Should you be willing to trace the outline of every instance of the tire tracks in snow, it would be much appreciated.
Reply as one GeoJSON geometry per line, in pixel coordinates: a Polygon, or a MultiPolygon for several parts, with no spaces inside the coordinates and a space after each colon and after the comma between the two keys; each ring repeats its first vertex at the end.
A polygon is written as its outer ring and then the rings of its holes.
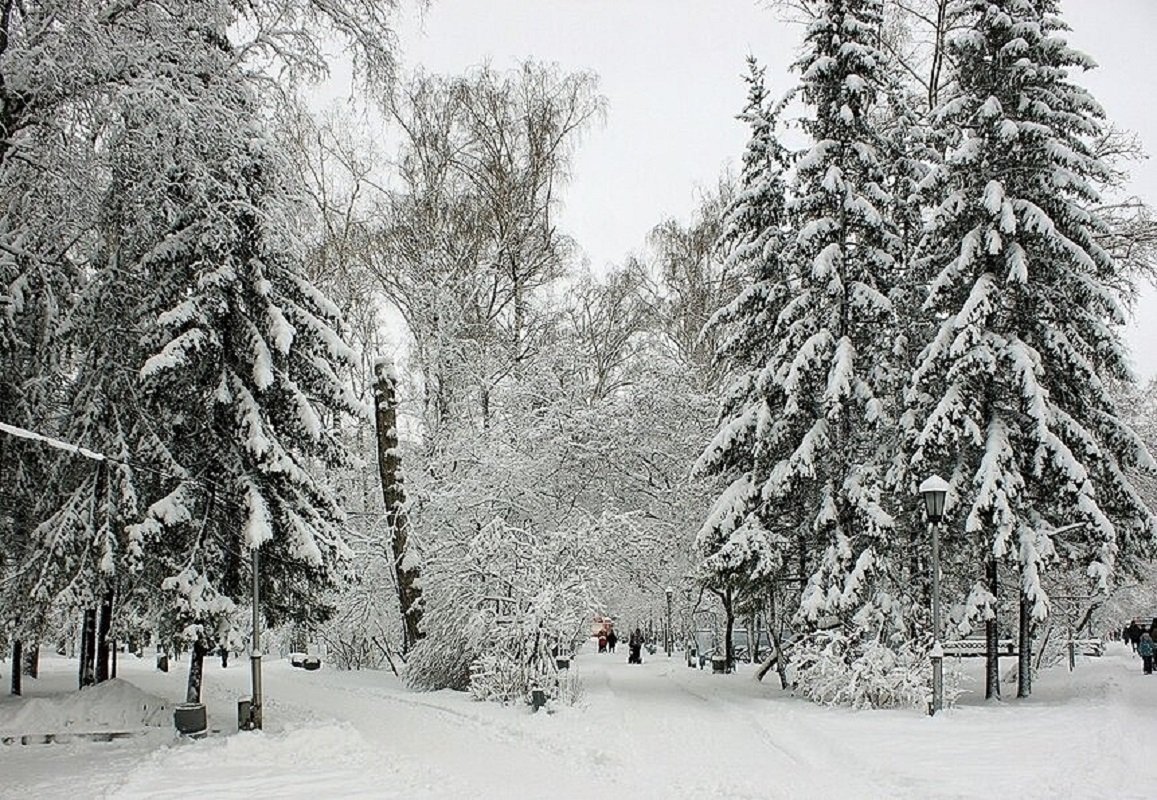
{"type": "MultiPolygon", "coordinates": [[[[464,728],[476,732],[475,739],[478,744],[516,750],[524,754],[528,749],[541,757],[534,761],[542,765],[542,775],[558,774],[558,768],[565,768],[571,778],[577,777],[594,785],[606,784],[606,773],[598,774],[596,770],[606,770],[608,766],[617,766],[614,755],[599,749],[580,746],[583,742],[574,740],[572,731],[562,730],[551,722],[557,716],[541,712],[533,714],[485,703],[478,703],[480,710],[496,715],[510,713],[508,719],[460,710],[441,703],[403,694],[399,690],[385,686],[344,686],[328,683],[313,687],[313,692],[331,692],[336,697],[360,698],[430,713],[461,737],[464,728]]],[[[346,716],[345,721],[369,735],[382,727],[380,719],[367,719],[366,713],[360,712],[355,716],[346,716]]],[[[512,789],[507,788],[505,792],[496,792],[495,796],[511,796],[512,789]]],[[[569,709],[563,709],[559,716],[568,714],[569,709]]],[[[380,715],[388,717],[388,711],[380,715]]]]}

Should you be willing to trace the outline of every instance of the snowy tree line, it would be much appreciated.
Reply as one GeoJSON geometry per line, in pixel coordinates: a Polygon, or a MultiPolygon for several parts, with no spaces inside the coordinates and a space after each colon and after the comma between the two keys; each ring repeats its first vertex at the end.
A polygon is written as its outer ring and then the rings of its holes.
{"type": "Polygon", "coordinates": [[[1136,480],[1154,472],[1154,461],[1121,404],[1132,379],[1120,332],[1132,286],[1152,265],[1143,210],[1122,217],[1102,195],[1120,188],[1119,142],[1096,102],[1073,78],[1093,63],[1067,46],[1057,3],[1050,0],[945,0],[892,19],[881,0],[832,0],[788,4],[808,18],[797,86],[781,103],[768,98],[761,69],[752,63],[745,119],[751,128],[738,194],[728,210],[720,246],[745,274],[743,289],[712,320],[728,377],[717,433],[699,460],[700,471],[719,477],[722,489],[698,536],[704,580],[757,604],[787,584],[798,638],[785,656],[793,682],[815,700],[873,706],[923,703],[931,632],[929,551],[918,484],[935,472],[950,481],[942,564],[951,637],[984,629],[990,642],[988,695],[999,694],[995,647],[998,632],[1009,628],[999,593],[1010,584],[1021,650],[1018,696],[1030,693],[1032,632],[1050,614],[1050,594],[1102,594],[1152,562],[1155,521],[1136,480]],[[798,110],[805,146],[784,146],[784,116],[798,110]],[[926,23],[934,27],[926,45],[911,31],[926,23]]]}
{"type": "Polygon", "coordinates": [[[101,606],[101,658],[93,675],[91,651],[82,660],[82,684],[105,674],[108,638],[139,638],[149,631],[194,653],[188,693],[199,696],[200,659],[217,646],[239,646],[235,616],[248,593],[250,551],[266,553],[263,612],[271,623],[325,618],[320,589],[338,582],[348,560],[342,510],[323,473],[346,460],[334,420],[362,412],[344,378],[353,353],[341,339],[339,311],[306,277],[294,185],[275,119],[297,80],[325,72],[323,29],[350,41],[368,85],[393,79],[388,3],[228,2],[47,0],[0,3],[0,181],[5,199],[0,233],[0,406],[8,425],[85,447],[91,459],[28,436],[4,436],[0,448],[4,506],[0,513],[3,637],[36,645],[66,617],[101,606]]]}
{"type": "Polygon", "coordinates": [[[529,61],[507,72],[483,65],[460,75],[394,74],[389,3],[269,0],[253,3],[55,1],[1,5],[0,84],[5,135],[0,167],[7,203],[0,232],[0,422],[86,448],[96,459],[31,438],[0,434],[0,636],[33,643],[92,622],[95,642],[158,635],[165,646],[192,650],[191,695],[199,688],[199,661],[216,647],[243,649],[252,552],[260,548],[263,618],[288,642],[323,641],[340,667],[394,666],[417,688],[454,687],[508,702],[535,686],[562,693],[555,658],[585,637],[593,614],[611,612],[628,628],[645,621],[671,585],[685,614],[718,601],[727,624],[759,616],[772,630],[781,678],[819,701],[879,705],[922,703],[931,634],[928,548],[916,485],[934,471],[952,482],[941,569],[953,632],[1008,630],[1007,590],[1025,635],[1048,617],[1051,593],[1102,595],[1152,557],[1152,460],[1138,435],[1153,415],[1125,418],[1131,384],[1119,330],[1134,281],[1153,272],[1154,225],[1145,205],[1121,195],[1137,143],[1114,128],[1069,74],[1089,63],[1066,47],[1055,4],[1046,0],[799,0],[782,4],[807,21],[796,89],[776,99],[752,60],[742,118],[751,135],[737,171],[704,193],[692,219],[658,221],[643,250],[596,276],[556,220],[577,146],[605,111],[596,76],[529,61]],[[325,34],[351,43],[364,96],[383,114],[310,113],[294,92],[325,71],[325,34]]]}
{"type": "Polygon", "coordinates": [[[555,650],[571,648],[615,587],[643,596],[686,572],[690,521],[698,512],[687,469],[710,414],[706,388],[689,362],[704,358],[686,336],[706,319],[701,304],[673,330],[658,311],[679,292],[634,262],[599,280],[577,270],[577,248],[553,222],[577,138],[603,112],[594,77],[530,63],[508,73],[482,68],[462,76],[414,75],[395,83],[388,6],[372,3],[184,3],[8,3],[3,17],[5,110],[3,281],[2,602],[4,644],[27,650],[77,636],[82,628],[82,684],[108,676],[110,643],[155,638],[164,649],[192,652],[189,698],[199,695],[203,656],[217,649],[244,650],[253,554],[261,550],[261,616],[291,642],[321,638],[347,666],[404,660],[416,686],[466,685],[471,665],[517,682],[489,693],[503,698],[553,679],[555,650]],[[326,69],[323,36],[336,33],[352,44],[366,92],[402,131],[396,170],[381,181],[380,152],[350,137],[350,128],[303,112],[294,89],[326,69]],[[409,347],[384,344],[381,312],[400,313],[409,347]]]}

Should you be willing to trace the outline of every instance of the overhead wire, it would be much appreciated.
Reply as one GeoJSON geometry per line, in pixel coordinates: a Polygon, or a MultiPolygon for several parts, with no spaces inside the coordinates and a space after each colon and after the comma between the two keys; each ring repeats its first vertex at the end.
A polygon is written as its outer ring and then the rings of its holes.
{"type": "MultiPolygon", "coordinates": [[[[234,510],[244,512],[246,508],[228,497],[226,487],[214,481],[196,476],[175,474],[159,468],[130,459],[116,457],[53,437],[0,421],[0,432],[28,441],[32,441],[52,448],[102,464],[108,463],[154,474],[167,479],[183,482],[192,482],[214,491],[215,501],[232,507],[234,510]]],[[[264,550],[261,557],[272,560],[287,567],[300,568],[302,562],[289,560],[264,550]]],[[[213,536],[215,543],[233,555],[244,558],[245,554],[233,549],[221,538],[213,536]]],[[[347,512],[346,516],[375,516],[369,512],[347,512]]]]}

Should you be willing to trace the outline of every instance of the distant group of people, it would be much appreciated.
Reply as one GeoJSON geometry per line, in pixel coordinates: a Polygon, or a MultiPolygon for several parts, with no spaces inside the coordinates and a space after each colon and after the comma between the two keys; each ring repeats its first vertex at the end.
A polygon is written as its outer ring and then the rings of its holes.
{"type": "Polygon", "coordinates": [[[1144,674],[1152,674],[1154,666],[1154,644],[1157,639],[1157,618],[1154,618],[1147,631],[1135,618],[1122,632],[1122,638],[1129,643],[1133,650],[1142,658],[1144,674]]]}
{"type": "MultiPolygon", "coordinates": [[[[629,650],[628,663],[637,664],[642,664],[641,650],[644,643],[644,637],[640,628],[636,628],[629,636],[628,643],[629,650]]],[[[615,652],[618,638],[613,628],[601,630],[597,633],[598,653],[615,652]]]]}

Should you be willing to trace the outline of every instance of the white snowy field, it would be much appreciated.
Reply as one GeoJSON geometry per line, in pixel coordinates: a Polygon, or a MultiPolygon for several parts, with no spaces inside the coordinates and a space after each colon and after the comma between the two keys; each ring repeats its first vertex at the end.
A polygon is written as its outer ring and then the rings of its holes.
{"type": "MultiPolygon", "coordinates": [[[[1062,668],[1040,674],[1031,700],[986,704],[972,693],[935,719],[913,711],[859,712],[818,707],[778,690],[777,681],[757,683],[746,664],[733,676],[712,675],[657,654],[640,667],[625,664],[625,654],[581,653],[574,663],[586,686],[578,705],[547,713],[475,702],[460,692],[412,693],[389,672],[306,672],[277,659],[265,663],[266,730],[237,734],[235,699],[248,693],[248,666],[244,658],[225,669],[208,659],[204,694],[214,733],[202,741],[178,740],[169,727],[145,727],[139,720],[157,721],[156,697],[175,703],[183,699],[184,664],[167,674],[156,671],[151,660],[122,657],[118,683],[74,693],[76,662],[45,654],[40,680],[26,680],[24,699],[0,695],[0,735],[136,728],[144,734],[110,742],[74,741],[58,744],[0,745],[0,798],[391,798],[820,798],[1150,798],[1157,792],[1157,676],[1143,676],[1139,659],[1116,643],[1103,658],[1082,660],[1073,674],[1062,668]]],[[[979,675],[981,659],[961,662],[968,673],[979,675]]]]}

